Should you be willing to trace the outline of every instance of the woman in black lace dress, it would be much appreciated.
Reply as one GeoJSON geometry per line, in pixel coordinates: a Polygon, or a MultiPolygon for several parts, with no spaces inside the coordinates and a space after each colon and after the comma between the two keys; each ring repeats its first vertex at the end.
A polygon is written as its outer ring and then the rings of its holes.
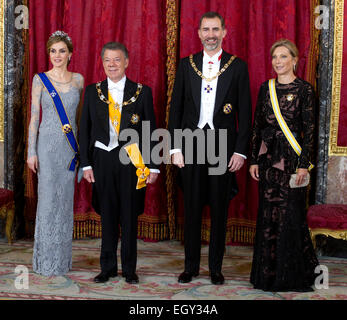
{"type": "Polygon", "coordinates": [[[302,148],[301,156],[297,155],[283,133],[274,114],[271,103],[268,81],[264,82],[260,87],[253,126],[250,173],[253,179],[259,181],[259,202],[253,260],[250,281],[255,288],[267,291],[313,291],[312,286],[317,275],[313,272],[318,263],[313,247],[306,220],[306,187],[290,188],[289,183],[290,175],[297,170],[297,184],[301,185],[308,172],[310,157],[313,153],[314,131],[314,92],[312,86],[307,82],[296,77],[295,72],[298,59],[298,51],[295,45],[288,40],[282,39],[274,44],[271,49],[272,63],[273,68],[277,75],[275,85],[280,111],[289,128],[302,148]]]}

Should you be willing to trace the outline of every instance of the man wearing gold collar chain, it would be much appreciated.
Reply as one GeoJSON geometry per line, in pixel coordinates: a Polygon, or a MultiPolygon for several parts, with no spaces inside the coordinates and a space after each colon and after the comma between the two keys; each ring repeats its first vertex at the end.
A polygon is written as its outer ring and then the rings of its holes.
{"type": "MultiPolygon", "coordinates": [[[[122,43],[110,42],[103,46],[101,55],[107,79],[101,82],[87,86],[85,93],[84,102],[80,125],[80,165],[83,169],[83,176],[89,183],[93,183],[93,206],[96,212],[101,215],[102,229],[102,239],[100,261],[101,273],[94,278],[96,283],[106,282],[111,277],[116,277],[118,273],[117,264],[117,247],[119,235],[119,224],[121,228],[121,253],[122,275],[128,283],[138,283],[138,277],[136,273],[137,249],[137,217],[144,212],[145,183],[154,183],[157,178],[159,171],[153,163],[148,164],[149,169],[144,166],[141,155],[142,127],[144,121],[149,121],[151,133],[155,128],[155,119],[151,89],[144,85],[134,83],[125,76],[125,71],[129,64],[128,51],[122,43]],[[140,156],[142,164],[136,163],[124,164],[120,157],[121,150],[128,141],[122,141],[121,134],[124,129],[132,129],[137,132],[139,146],[131,155],[127,149],[129,156],[140,156]]],[[[148,141],[151,150],[153,145],[148,141]]]]}
{"type": "Polygon", "coordinates": [[[227,160],[223,174],[213,175],[209,174],[209,170],[213,165],[209,160],[208,156],[204,155],[205,163],[201,164],[197,160],[199,149],[198,143],[193,144],[193,163],[187,163],[187,153],[192,149],[185,147],[184,143],[174,145],[170,151],[172,163],[177,166],[183,183],[184,203],[184,229],[185,269],[178,279],[179,283],[186,283],[199,274],[201,242],[201,233],[202,211],[205,204],[210,205],[211,224],[209,248],[209,267],[212,284],[224,284],[224,277],[221,271],[225,247],[226,227],[229,201],[236,195],[238,189],[235,174],[243,165],[248,151],[248,146],[251,124],[251,101],[247,64],[240,59],[222,50],[222,41],[227,32],[224,24],[224,20],[217,12],[207,12],[201,18],[198,33],[205,51],[181,59],[177,72],[171,101],[169,123],[169,130],[172,138],[176,129],[188,129],[197,131],[201,130],[206,133],[211,130],[215,132],[215,146],[205,142],[205,146],[208,154],[208,149],[219,145],[218,138],[220,132],[226,132],[227,143],[221,147],[226,149],[227,160]]]}

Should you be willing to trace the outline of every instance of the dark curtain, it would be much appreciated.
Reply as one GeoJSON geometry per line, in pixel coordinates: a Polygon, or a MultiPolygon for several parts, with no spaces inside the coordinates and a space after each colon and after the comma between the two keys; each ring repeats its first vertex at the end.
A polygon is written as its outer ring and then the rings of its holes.
{"type": "MultiPolygon", "coordinates": [[[[50,0],[29,0],[30,24],[29,34],[30,48],[30,81],[35,73],[45,71],[50,68],[45,46],[50,34],[58,29],[69,33],[74,45],[74,50],[69,70],[81,73],[84,77],[86,85],[105,78],[100,57],[101,48],[106,42],[114,40],[122,42],[128,47],[130,54],[130,64],[126,74],[130,79],[150,86],[153,91],[155,112],[158,127],[165,128],[165,117],[167,113],[167,89],[172,83],[173,79],[167,78],[167,43],[171,46],[175,45],[177,57],[183,57],[203,49],[197,34],[200,16],[205,12],[212,10],[220,12],[226,19],[227,34],[222,45],[225,50],[242,58],[248,63],[251,85],[252,100],[254,109],[258,88],[262,82],[273,76],[269,51],[272,43],[283,37],[293,40],[298,46],[300,53],[298,76],[308,80],[310,75],[315,74],[315,63],[318,52],[313,51],[314,32],[312,19],[314,6],[319,0],[166,0],[50,0]],[[176,19],[177,25],[171,25],[169,37],[166,32],[170,23],[167,17],[169,10],[176,19]],[[176,44],[175,33],[178,40],[176,44]]],[[[183,239],[183,208],[182,197],[174,181],[170,188],[166,188],[166,168],[163,164],[160,177],[155,185],[147,187],[145,212],[139,219],[139,237],[148,240],[162,240],[173,236],[178,239],[183,239]],[[168,231],[168,220],[175,222],[174,233],[168,231]],[[174,203],[175,211],[171,211],[167,203],[174,203]],[[168,213],[175,215],[168,218],[168,213]]],[[[227,237],[228,243],[253,243],[257,205],[257,185],[249,177],[247,165],[237,175],[240,192],[230,204],[227,237]]],[[[91,207],[91,188],[84,180],[80,185],[76,183],[75,200],[75,238],[90,236],[100,236],[100,220],[91,207]]],[[[36,196],[36,179],[31,173],[27,171],[26,180],[26,208],[25,215],[31,231],[35,217],[36,196]]],[[[204,214],[202,239],[208,241],[209,235],[208,208],[204,214]]],[[[30,97],[28,102],[27,125],[30,117],[30,97]]]]}

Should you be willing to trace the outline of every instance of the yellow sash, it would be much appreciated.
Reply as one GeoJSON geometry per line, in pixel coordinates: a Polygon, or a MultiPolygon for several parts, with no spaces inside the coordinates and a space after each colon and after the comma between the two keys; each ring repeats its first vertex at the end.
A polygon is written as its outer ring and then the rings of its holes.
{"type": "Polygon", "coordinates": [[[121,113],[119,109],[120,105],[117,103],[115,103],[109,91],[108,94],[108,99],[111,103],[109,105],[109,116],[112,124],[117,134],[119,135],[120,124],[121,118],[121,113]]]}
{"type": "Polygon", "coordinates": [[[144,187],[146,187],[146,180],[150,173],[150,170],[144,164],[144,162],[140,151],[138,145],[135,143],[124,147],[128,154],[133,164],[137,169],[136,174],[138,178],[136,189],[140,189],[144,187]]]}
{"type": "MultiPolygon", "coordinates": [[[[269,88],[272,107],[277,120],[282,130],[288,141],[298,156],[300,156],[302,149],[301,147],[293,135],[285,121],[281,113],[277,97],[275,85],[275,79],[270,79],[269,82],[269,88]]],[[[314,167],[310,162],[310,165],[308,169],[309,171],[314,167]]]]}

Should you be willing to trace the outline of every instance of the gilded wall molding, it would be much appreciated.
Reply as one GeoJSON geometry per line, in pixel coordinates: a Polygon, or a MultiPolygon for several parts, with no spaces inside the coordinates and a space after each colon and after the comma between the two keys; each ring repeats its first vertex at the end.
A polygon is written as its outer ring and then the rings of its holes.
{"type": "Polygon", "coordinates": [[[4,15],[6,4],[6,0],[2,0],[4,1],[0,1],[0,142],[4,142],[4,63],[5,59],[4,52],[4,28],[5,30],[4,21],[4,15]]]}
{"type": "Polygon", "coordinates": [[[330,156],[347,156],[347,147],[337,146],[338,131],[339,122],[341,91],[341,86],[342,64],[343,56],[344,14],[344,0],[335,0],[334,32],[334,47],[333,70],[332,91],[330,127],[329,155],[330,156]]]}
{"type": "MultiPolygon", "coordinates": [[[[169,116],[171,97],[173,89],[176,72],[177,59],[178,41],[178,12],[179,14],[178,1],[176,0],[167,0],[166,4],[167,10],[166,16],[167,32],[167,54],[168,56],[166,66],[167,64],[167,83],[168,87],[167,92],[167,98],[168,96],[166,111],[166,127],[168,126],[169,116]]],[[[169,235],[169,239],[175,239],[177,235],[176,234],[175,208],[174,199],[174,173],[175,169],[174,166],[171,164],[166,167],[166,183],[168,207],[168,215],[169,235]]]]}

